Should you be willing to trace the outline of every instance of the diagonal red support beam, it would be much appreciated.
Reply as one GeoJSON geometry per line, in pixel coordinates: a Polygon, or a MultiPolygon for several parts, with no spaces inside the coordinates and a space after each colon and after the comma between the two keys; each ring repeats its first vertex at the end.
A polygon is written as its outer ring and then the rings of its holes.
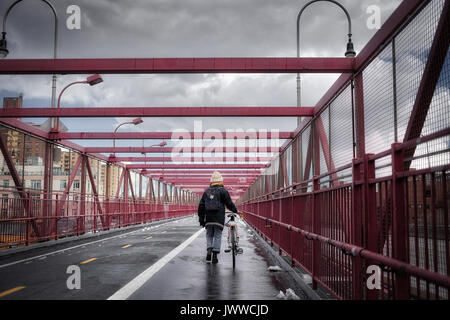
{"type": "MultiPolygon", "coordinates": [[[[47,137],[54,140],[81,140],[94,139],[98,140],[105,139],[156,139],[165,140],[174,138],[175,139],[182,135],[183,140],[190,139],[197,139],[198,135],[202,137],[214,137],[214,139],[254,139],[291,139],[293,136],[293,132],[233,132],[219,132],[200,132],[196,133],[192,132],[114,132],[51,132],[45,135],[47,137]]],[[[209,138],[205,138],[205,140],[210,140],[209,138]]]]}
{"type": "Polygon", "coordinates": [[[310,178],[310,174],[312,162],[312,153],[313,155],[312,148],[312,143],[313,141],[312,136],[313,138],[312,130],[310,130],[310,135],[308,140],[308,144],[306,158],[305,162],[304,175],[303,174],[304,179],[302,180],[307,180],[310,178]]]}
{"type": "Polygon", "coordinates": [[[77,159],[72,169],[72,171],[65,189],[60,201],[60,202],[63,206],[66,200],[69,193],[74,180],[76,176],[82,160],[82,155],[78,155],[77,159]]]}
{"type": "Polygon", "coordinates": [[[107,228],[107,226],[105,222],[105,217],[103,216],[103,212],[101,204],[99,200],[99,196],[97,190],[95,181],[89,161],[89,157],[84,156],[84,159],[89,178],[91,185],[92,191],[94,195],[94,200],[97,204],[97,206],[99,213],[102,225],[103,228],[107,228]]]}
{"type": "Polygon", "coordinates": [[[10,59],[0,60],[0,74],[93,74],[97,73],[104,74],[153,74],[176,73],[349,73],[353,72],[355,58],[305,58],[284,57],[254,58],[247,58],[114,58],[82,59],[10,59]]]}
{"type": "Polygon", "coordinates": [[[28,108],[6,109],[0,109],[0,117],[5,118],[22,118],[45,117],[56,117],[60,118],[67,117],[160,117],[312,117],[314,114],[314,108],[310,107],[91,107],[87,108],[28,108]]]}
{"type": "MultiPolygon", "coordinates": [[[[25,191],[15,166],[12,158],[7,147],[7,145],[4,141],[2,133],[0,136],[0,149],[7,166],[10,174],[13,180],[18,193],[20,197],[23,201],[24,208],[27,213],[31,211],[30,209],[29,196],[25,195],[25,191]]],[[[35,233],[38,237],[40,233],[35,221],[33,220],[30,222],[35,233]]]]}
{"type": "MultiPolygon", "coordinates": [[[[329,145],[322,119],[321,117],[318,117],[315,122],[316,126],[317,133],[319,136],[320,142],[326,163],[328,172],[329,171],[335,170],[335,166],[332,157],[330,153],[329,145]]],[[[333,179],[332,183],[334,187],[335,186],[339,185],[339,180],[338,182],[336,173],[332,173],[331,178],[333,179]]]]}
{"type": "Polygon", "coordinates": [[[26,197],[24,194],[24,189],[21,180],[14,164],[14,162],[9,151],[7,147],[7,145],[4,141],[3,136],[4,135],[0,134],[0,148],[4,158],[4,160],[6,163],[12,179],[13,179],[16,188],[18,192],[22,198],[26,199],[26,197]]]}
{"type": "MultiPolygon", "coordinates": [[[[449,50],[450,36],[450,1],[445,1],[444,5],[431,48],[418,91],[405,134],[403,142],[419,138],[421,134],[438,81],[449,50]]],[[[407,159],[413,156],[416,148],[415,147],[405,151],[405,158],[407,159]]],[[[405,170],[408,170],[412,161],[407,161],[405,170]]]]}
{"type": "Polygon", "coordinates": [[[128,175],[127,173],[128,180],[127,178],[129,185],[130,189],[129,189],[131,192],[132,198],[134,205],[135,211],[137,211],[136,208],[136,198],[134,192],[133,183],[132,181],[130,172],[128,170],[128,175]]]}
{"type": "Polygon", "coordinates": [[[126,169],[123,169],[120,176],[118,185],[116,191],[115,198],[118,198],[119,196],[122,185],[124,178],[126,169]]]}

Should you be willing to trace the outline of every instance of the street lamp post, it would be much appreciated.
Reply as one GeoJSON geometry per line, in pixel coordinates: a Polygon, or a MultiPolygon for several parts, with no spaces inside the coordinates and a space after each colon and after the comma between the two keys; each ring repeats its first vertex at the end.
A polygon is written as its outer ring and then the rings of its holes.
{"type": "MultiPolygon", "coordinates": [[[[24,0],[17,0],[9,6],[3,18],[3,26],[2,37],[0,41],[0,57],[5,58],[9,53],[7,48],[6,33],[6,24],[8,16],[12,9],[19,3],[24,0]]],[[[54,43],[53,58],[57,60],[58,30],[58,18],[57,13],[53,5],[47,0],[40,0],[48,5],[51,9],[54,15],[55,20],[54,31],[54,43]]],[[[54,73],[52,80],[52,94],[51,107],[55,109],[56,87],[56,82],[57,78],[54,73]]],[[[53,122],[51,127],[54,127],[53,122]]]]}
{"type": "MultiPolygon", "coordinates": [[[[343,10],[346,15],[348,22],[348,38],[347,49],[345,53],[345,57],[355,57],[356,55],[351,38],[352,36],[352,31],[351,20],[350,16],[348,12],[343,5],[333,0],[314,0],[309,2],[305,5],[303,7],[300,11],[297,18],[297,57],[300,58],[300,19],[303,13],[307,7],[316,2],[323,1],[329,2],[334,4],[338,6],[343,10]]],[[[301,108],[301,80],[299,72],[297,75],[297,106],[301,108]]],[[[299,124],[302,118],[298,118],[299,124]]]]}
{"type": "MultiPolygon", "coordinates": [[[[152,145],[149,147],[163,147],[167,145],[167,142],[163,141],[162,142],[158,144],[152,145]]],[[[162,176],[160,176],[159,180],[163,180],[164,174],[164,157],[165,153],[163,151],[163,163],[162,172],[162,176]]]]}
{"type": "MultiPolygon", "coordinates": [[[[57,106],[58,110],[60,107],[60,103],[62,95],[65,91],[67,89],[71,86],[75,85],[76,84],[88,84],[91,86],[93,86],[102,82],[103,82],[103,80],[101,76],[97,74],[94,74],[86,79],[85,81],[76,81],[69,84],[65,87],[63,89],[60,93],[58,98],[58,102],[57,106]]],[[[59,130],[59,120],[57,117],[56,126],[56,132],[60,131],[59,130]]],[[[53,129],[54,128],[50,129],[53,130],[53,129]]]]}
{"type": "MultiPolygon", "coordinates": [[[[139,124],[143,123],[142,117],[141,119],[140,117],[128,122],[124,122],[120,124],[115,128],[114,133],[118,132],[117,131],[122,125],[129,124],[139,125],[139,124]]],[[[115,148],[115,138],[113,138],[113,148],[115,148]]],[[[115,157],[115,152],[114,150],[114,154],[109,156],[115,157]]]]}

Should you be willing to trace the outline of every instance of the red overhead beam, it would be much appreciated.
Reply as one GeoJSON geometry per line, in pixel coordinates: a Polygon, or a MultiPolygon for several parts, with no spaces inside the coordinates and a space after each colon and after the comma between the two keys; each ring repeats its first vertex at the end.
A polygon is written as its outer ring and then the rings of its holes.
{"type": "Polygon", "coordinates": [[[85,147],[83,152],[90,153],[167,153],[182,154],[182,152],[191,153],[210,153],[212,154],[220,152],[228,152],[233,153],[240,152],[244,153],[255,152],[280,152],[280,147],[222,147],[224,148],[216,147],[203,147],[199,148],[195,147],[114,147],[85,147]]]}
{"type": "Polygon", "coordinates": [[[130,164],[125,166],[128,169],[160,169],[164,168],[171,169],[236,169],[256,169],[268,167],[268,165],[264,164],[165,164],[163,165],[159,164],[155,165],[143,164],[130,164]]]}
{"type": "MultiPolygon", "coordinates": [[[[182,174],[165,174],[151,175],[151,178],[160,178],[158,177],[170,178],[175,179],[173,178],[184,180],[182,179],[199,178],[205,178],[209,179],[211,176],[211,174],[205,175],[196,174],[192,174],[188,173],[182,174]]],[[[230,175],[221,173],[224,179],[231,178],[246,178],[250,179],[259,177],[259,175],[258,174],[250,175],[230,175]]]]}
{"type": "MultiPolygon", "coordinates": [[[[164,177],[166,182],[180,182],[184,183],[193,182],[199,182],[203,183],[205,182],[209,183],[210,182],[210,178],[209,177],[205,178],[193,178],[183,179],[171,177],[164,177]]],[[[224,177],[223,181],[226,183],[235,182],[245,182],[243,183],[252,182],[256,179],[254,178],[248,178],[244,177],[240,178],[236,178],[224,177]]]]}
{"type": "MultiPolygon", "coordinates": [[[[153,175],[159,174],[170,175],[182,176],[183,175],[189,176],[192,174],[203,174],[209,176],[211,176],[214,170],[188,170],[183,171],[165,170],[164,171],[160,170],[153,170],[151,171],[147,171],[148,174],[153,175]]],[[[229,174],[236,175],[261,175],[261,171],[255,170],[221,170],[220,172],[222,176],[225,176],[229,174]]]]}
{"type": "Polygon", "coordinates": [[[165,140],[174,138],[175,139],[181,138],[185,140],[188,139],[202,139],[209,140],[211,136],[217,139],[266,139],[291,139],[293,136],[293,132],[270,132],[264,133],[259,131],[257,132],[182,132],[115,132],[117,133],[109,132],[69,132],[49,133],[48,138],[56,140],[66,140],[103,139],[156,139],[165,140]]]}
{"type": "Polygon", "coordinates": [[[312,117],[314,114],[314,108],[310,107],[87,107],[85,108],[28,108],[6,109],[0,109],[0,117],[9,118],[55,117],[63,118],[64,117],[312,117]]]}
{"type": "Polygon", "coordinates": [[[274,157],[241,157],[237,156],[225,157],[227,156],[219,157],[210,157],[200,156],[198,160],[196,157],[191,157],[176,156],[172,157],[112,157],[110,162],[168,162],[186,162],[191,163],[214,162],[218,161],[223,162],[228,162],[232,163],[237,161],[252,162],[266,162],[271,161],[274,157]]]}
{"type": "MultiPolygon", "coordinates": [[[[178,183],[174,183],[174,185],[179,186],[185,188],[200,188],[204,187],[206,188],[210,186],[210,184],[208,183],[200,183],[188,184],[178,183]]],[[[248,187],[251,184],[224,184],[225,188],[233,187],[237,187],[244,188],[248,187]]]]}
{"type": "MultiPolygon", "coordinates": [[[[209,178],[208,180],[195,180],[181,179],[177,179],[171,178],[173,179],[166,179],[163,181],[170,184],[181,185],[192,185],[199,184],[203,185],[206,184],[210,184],[209,178]]],[[[256,178],[251,178],[253,179],[247,179],[244,181],[234,180],[224,179],[224,183],[227,185],[234,184],[241,186],[245,185],[249,185],[253,183],[255,179],[256,178]]]]}
{"type": "Polygon", "coordinates": [[[147,74],[182,73],[349,73],[353,72],[355,58],[308,58],[280,57],[264,58],[259,58],[109,58],[87,59],[6,59],[0,60],[0,74],[91,74],[95,73],[108,74],[147,74]]]}

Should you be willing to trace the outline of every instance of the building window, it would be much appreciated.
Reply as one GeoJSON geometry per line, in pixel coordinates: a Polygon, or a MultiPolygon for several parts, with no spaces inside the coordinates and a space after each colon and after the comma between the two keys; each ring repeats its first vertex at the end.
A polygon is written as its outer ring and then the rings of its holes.
{"type": "Polygon", "coordinates": [[[34,189],[39,189],[40,191],[41,187],[41,180],[31,180],[31,188],[34,189]]]}
{"type": "Polygon", "coordinates": [[[67,185],[67,181],[65,180],[60,180],[60,190],[65,190],[65,189],[67,185]]]}
{"type": "Polygon", "coordinates": [[[73,189],[78,190],[80,187],[80,181],[78,180],[74,180],[73,185],[73,189]]]}
{"type": "Polygon", "coordinates": [[[3,180],[3,188],[8,188],[9,186],[9,180],[3,180]]]}

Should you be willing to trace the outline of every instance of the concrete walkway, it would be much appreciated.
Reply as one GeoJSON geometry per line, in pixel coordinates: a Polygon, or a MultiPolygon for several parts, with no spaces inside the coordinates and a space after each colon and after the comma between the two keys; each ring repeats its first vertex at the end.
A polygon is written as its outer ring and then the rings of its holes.
{"type": "Polygon", "coordinates": [[[275,299],[280,290],[293,289],[300,298],[306,299],[306,295],[299,289],[285,271],[272,273],[266,269],[275,262],[264,251],[260,242],[246,226],[243,222],[239,222],[240,238],[240,245],[244,250],[243,254],[237,256],[236,270],[232,268],[231,253],[223,253],[226,243],[226,228],[223,233],[222,252],[219,257],[219,264],[215,265],[205,263],[206,248],[205,243],[205,231],[201,233],[175,256],[167,258],[168,254],[181,245],[201,229],[198,225],[197,216],[150,225],[142,225],[134,229],[113,233],[80,242],[72,241],[61,245],[48,247],[16,254],[9,257],[0,257],[0,299],[107,299],[138,278],[146,270],[158,267],[151,277],[143,282],[128,295],[126,299],[173,300],[238,300],[247,299],[268,300],[275,299]],[[81,276],[81,289],[68,289],[67,281],[72,274],[67,272],[69,266],[76,266],[80,268],[81,276]]]}

